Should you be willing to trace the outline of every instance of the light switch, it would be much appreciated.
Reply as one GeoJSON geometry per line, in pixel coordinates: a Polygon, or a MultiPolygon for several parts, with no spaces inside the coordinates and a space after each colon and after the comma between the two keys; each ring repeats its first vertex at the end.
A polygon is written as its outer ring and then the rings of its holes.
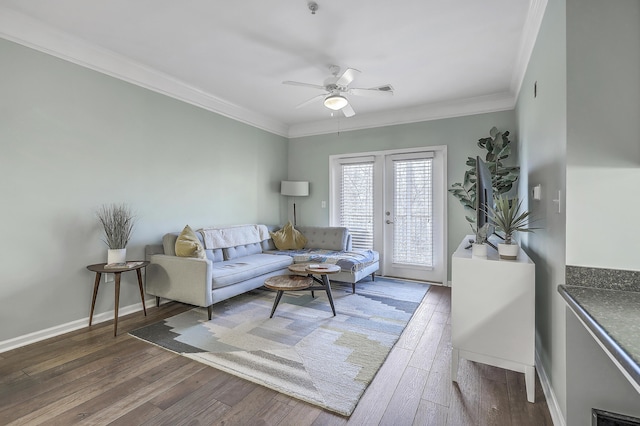
{"type": "Polygon", "coordinates": [[[561,199],[561,190],[558,190],[558,192],[557,199],[552,200],[556,205],[557,206],[556,213],[560,213],[562,212],[561,199]]]}
{"type": "Polygon", "coordinates": [[[321,203],[321,208],[324,208],[322,209],[326,208],[326,201],[323,200],[321,203]]]}
{"type": "Polygon", "coordinates": [[[534,200],[541,200],[541,185],[539,184],[533,187],[532,196],[534,200]]]}

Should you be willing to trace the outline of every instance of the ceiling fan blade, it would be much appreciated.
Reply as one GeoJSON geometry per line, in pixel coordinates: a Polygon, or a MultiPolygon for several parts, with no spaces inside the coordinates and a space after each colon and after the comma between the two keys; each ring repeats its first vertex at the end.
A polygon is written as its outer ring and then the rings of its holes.
{"type": "Polygon", "coordinates": [[[393,96],[393,87],[389,84],[379,86],[370,88],[352,88],[348,90],[348,93],[358,96],[374,97],[381,96],[393,96]]]}
{"type": "Polygon", "coordinates": [[[314,97],[308,100],[303,102],[295,107],[296,109],[301,108],[317,101],[318,100],[323,99],[326,95],[327,94],[322,94],[320,95],[314,96],[314,97]]]}
{"type": "Polygon", "coordinates": [[[346,106],[341,109],[341,110],[345,116],[346,117],[351,117],[355,115],[355,112],[350,104],[347,104],[346,106]]]}
{"type": "Polygon", "coordinates": [[[313,88],[318,89],[325,90],[325,87],[321,85],[312,84],[299,82],[293,81],[283,81],[282,84],[297,86],[313,88]]]}
{"type": "Polygon", "coordinates": [[[353,81],[355,77],[360,71],[356,69],[350,68],[348,68],[348,69],[344,71],[342,75],[338,78],[335,84],[341,86],[347,86],[353,81]]]}

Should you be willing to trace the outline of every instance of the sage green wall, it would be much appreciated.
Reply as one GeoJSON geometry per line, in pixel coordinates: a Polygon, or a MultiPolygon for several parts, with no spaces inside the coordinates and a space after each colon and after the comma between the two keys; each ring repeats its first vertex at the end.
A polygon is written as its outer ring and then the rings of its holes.
{"type": "MultiPolygon", "coordinates": [[[[447,189],[455,182],[463,181],[467,157],[485,153],[477,146],[478,139],[488,136],[490,128],[494,126],[502,130],[510,130],[513,142],[517,139],[514,111],[499,112],[385,127],[292,139],[289,148],[289,178],[293,180],[306,180],[310,182],[310,196],[296,199],[298,225],[329,225],[329,155],[443,145],[447,145],[447,189]],[[323,200],[327,201],[327,208],[320,208],[323,200]]],[[[448,238],[449,258],[465,235],[472,233],[461,205],[452,195],[447,194],[448,212],[448,238]]]]}
{"type": "Polygon", "coordinates": [[[567,0],[567,75],[568,111],[567,174],[567,264],[621,269],[640,270],[640,227],[638,219],[640,200],[637,196],[640,183],[640,2],[636,0],[567,0]]]}
{"type": "Polygon", "coordinates": [[[558,190],[565,194],[566,151],[567,147],[566,54],[566,19],[565,0],[549,0],[543,20],[521,89],[516,109],[519,137],[519,163],[521,167],[521,178],[519,191],[537,221],[536,225],[541,228],[533,234],[521,235],[524,247],[536,265],[536,350],[553,389],[560,411],[566,414],[566,383],[565,304],[557,292],[557,285],[564,283],[565,262],[566,215],[563,200],[560,214],[553,200],[558,198],[558,190]],[[533,200],[530,195],[532,188],[540,183],[542,190],[542,197],[540,201],[533,200]],[[534,85],[537,81],[537,97],[534,99],[534,85]]]}
{"type": "MultiPolygon", "coordinates": [[[[0,169],[2,173],[0,192],[4,244],[0,244],[0,342],[88,317],[94,276],[84,266],[106,260],[106,247],[101,241],[101,233],[94,215],[97,207],[104,203],[127,202],[137,214],[139,220],[128,249],[128,259],[143,259],[145,244],[159,242],[165,232],[181,230],[186,223],[194,227],[246,223],[279,223],[285,204],[279,193],[279,182],[287,176],[287,139],[258,129],[4,40],[0,40],[0,169]]],[[[124,274],[120,307],[140,303],[134,274],[124,274]]],[[[101,284],[96,313],[113,310],[113,284],[101,284]]]]}

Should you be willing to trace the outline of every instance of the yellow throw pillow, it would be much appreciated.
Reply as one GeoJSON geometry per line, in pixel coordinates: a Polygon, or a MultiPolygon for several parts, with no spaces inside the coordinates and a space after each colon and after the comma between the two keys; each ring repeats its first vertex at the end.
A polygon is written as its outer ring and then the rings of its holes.
{"type": "Polygon", "coordinates": [[[175,244],[175,251],[177,256],[182,257],[191,257],[205,259],[206,257],[204,248],[194,231],[187,224],[178,237],[175,244]]]}
{"type": "Polygon", "coordinates": [[[303,248],[307,242],[306,237],[292,226],[289,221],[281,230],[271,233],[270,233],[275,245],[278,250],[298,250],[303,248]]]}

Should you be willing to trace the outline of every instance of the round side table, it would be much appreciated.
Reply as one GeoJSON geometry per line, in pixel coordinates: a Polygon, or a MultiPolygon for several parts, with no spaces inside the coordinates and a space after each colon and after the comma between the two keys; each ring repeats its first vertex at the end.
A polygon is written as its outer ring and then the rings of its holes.
{"type": "Polygon", "coordinates": [[[113,273],[115,277],[115,292],[114,315],[114,338],[117,334],[117,328],[121,274],[128,271],[136,271],[137,275],[140,293],[144,314],[146,317],[146,308],[145,304],[141,273],[141,269],[149,265],[150,261],[131,261],[126,263],[132,265],[131,267],[111,268],[106,268],[106,263],[95,264],[87,266],[87,269],[96,273],[91,308],[89,326],[91,326],[97,294],[102,274],[107,273],[113,273]]]}

